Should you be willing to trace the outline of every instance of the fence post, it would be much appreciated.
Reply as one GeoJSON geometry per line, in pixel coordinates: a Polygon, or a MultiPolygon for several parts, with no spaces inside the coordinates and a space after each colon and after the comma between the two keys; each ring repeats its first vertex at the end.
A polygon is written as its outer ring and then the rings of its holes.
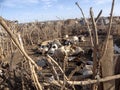
{"type": "MultiPolygon", "coordinates": [[[[108,40],[108,45],[106,51],[101,60],[101,65],[102,73],[102,77],[105,77],[114,75],[114,69],[113,56],[114,55],[113,50],[113,39],[111,35],[108,40]]],[[[115,90],[115,80],[111,80],[113,81],[105,82],[103,84],[103,90],[115,90]]]]}

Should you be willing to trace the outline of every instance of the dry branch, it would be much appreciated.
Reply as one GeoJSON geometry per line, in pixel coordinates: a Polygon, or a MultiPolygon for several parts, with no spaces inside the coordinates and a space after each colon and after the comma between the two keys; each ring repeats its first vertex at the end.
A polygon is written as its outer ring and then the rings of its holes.
{"type": "Polygon", "coordinates": [[[94,39],[94,50],[93,63],[93,69],[94,77],[97,73],[97,71],[96,71],[98,63],[97,64],[98,59],[97,55],[98,57],[98,40],[97,27],[94,19],[93,14],[92,8],[90,8],[90,13],[93,25],[93,29],[94,39]]]}
{"type": "Polygon", "coordinates": [[[82,63],[80,66],[78,66],[73,70],[72,71],[68,77],[69,80],[71,80],[72,76],[84,66],[82,63]]]}
{"type": "Polygon", "coordinates": [[[86,19],[84,14],[82,8],[80,8],[79,4],[76,2],[75,4],[77,5],[81,12],[85,21],[87,25],[88,30],[90,35],[91,46],[93,47],[94,45],[93,44],[93,40],[90,27],[88,22],[87,19],[86,19]]]}
{"type": "Polygon", "coordinates": [[[63,87],[60,89],[63,90],[65,89],[66,82],[65,75],[65,70],[67,59],[68,56],[66,52],[65,55],[63,63],[63,72],[64,70],[63,77],[63,81],[64,79],[63,83],[63,87]]]}
{"type": "MultiPolygon", "coordinates": [[[[109,76],[105,77],[98,80],[93,80],[79,81],[67,81],[68,84],[73,85],[83,85],[81,86],[88,85],[98,83],[105,82],[113,80],[118,79],[120,78],[120,74],[112,76],[109,76]]],[[[59,85],[57,81],[52,81],[51,83],[55,84],[56,86],[58,84],[59,85]]],[[[63,83],[63,81],[59,81],[62,83],[63,83]]]]}
{"type": "Polygon", "coordinates": [[[47,55],[48,59],[49,57],[53,63],[60,69],[61,73],[65,75],[65,79],[68,80],[68,79],[61,67],[59,65],[51,56],[47,55]]]}
{"type": "Polygon", "coordinates": [[[97,23],[102,13],[102,10],[101,10],[98,15],[96,19],[95,20],[96,24],[97,23]]]}
{"type": "MultiPolygon", "coordinates": [[[[95,78],[95,77],[98,73],[99,72],[101,71],[97,68],[99,67],[98,56],[99,52],[98,54],[98,39],[97,28],[96,23],[94,18],[94,14],[92,10],[92,8],[90,8],[90,14],[92,21],[93,27],[93,31],[94,37],[93,35],[94,39],[94,44],[93,57],[93,78],[95,78]]],[[[94,84],[93,86],[93,90],[97,90],[98,86],[94,84]]]]}
{"type": "Polygon", "coordinates": [[[109,26],[107,32],[108,30],[106,40],[104,45],[103,48],[103,52],[102,56],[105,56],[103,55],[107,52],[106,51],[108,44],[108,40],[110,35],[112,24],[113,16],[113,12],[115,0],[113,0],[112,3],[111,11],[110,15],[110,19],[109,26]]]}
{"type": "Polygon", "coordinates": [[[38,79],[37,75],[35,71],[35,67],[32,65],[30,61],[29,62],[30,69],[31,71],[31,75],[34,82],[35,86],[37,90],[42,90],[42,87],[39,82],[38,79]]]}
{"type": "Polygon", "coordinates": [[[53,64],[50,59],[49,57],[47,60],[49,63],[49,65],[53,72],[54,78],[59,81],[59,76],[53,64]]]}

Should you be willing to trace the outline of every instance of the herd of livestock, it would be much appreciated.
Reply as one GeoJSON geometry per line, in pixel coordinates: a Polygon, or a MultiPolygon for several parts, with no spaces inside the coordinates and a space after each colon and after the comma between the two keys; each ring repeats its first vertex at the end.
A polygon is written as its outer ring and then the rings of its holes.
{"type": "MultiPolygon", "coordinates": [[[[66,68],[71,66],[70,65],[69,63],[73,63],[73,67],[82,65],[83,63],[84,65],[81,70],[78,70],[79,75],[83,75],[85,77],[89,77],[93,74],[92,70],[93,66],[93,51],[90,47],[86,48],[84,47],[80,47],[80,43],[84,43],[83,44],[87,42],[86,37],[82,35],[78,36],[71,36],[65,35],[64,37],[60,39],[56,39],[48,41],[43,42],[38,46],[37,53],[43,58],[38,59],[37,62],[38,66],[40,66],[44,68],[48,67],[47,66],[47,61],[45,57],[46,54],[50,55],[56,62],[58,62],[61,67],[62,67],[64,66],[60,64],[63,64],[64,60],[66,61],[66,68]],[[66,59],[64,58],[67,57],[66,59]]],[[[65,72],[68,74],[68,71],[65,72]]],[[[72,70],[73,69],[69,70],[72,71],[72,70]]]]}

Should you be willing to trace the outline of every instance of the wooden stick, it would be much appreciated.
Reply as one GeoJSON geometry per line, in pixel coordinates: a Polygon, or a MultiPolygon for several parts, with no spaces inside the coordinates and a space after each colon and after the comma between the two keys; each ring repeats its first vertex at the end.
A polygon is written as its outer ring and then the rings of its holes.
{"type": "Polygon", "coordinates": [[[62,90],[66,89],[65,88],[66,82],[65,76],[65,72],[66,62],[68,61],[67,58],[68,56],[66,52],[65,55],[63,63],[63,72],[64,70],[63,77],[63,85],[61,89],[62,90]]]}
{"type": "Polygon", "coordinates": [[[51,58],[47,58],[47,60],[49,63],[49,65],[52,70],[54,74],[55,79],[59,81],[59,77],[57,72],[53,64],[50,59],[51,58]]]}
{"type": "MultiPolygon", "coordinates": [[[[40,84],[38,80],[37,73],[36,75],[34,64],[33,66],[29,60],[30,71],[31,69],[31,75],[34,82],[37,90],[42,90],[42,86],[40,84]]],[[[19,43],[20,44],[22,49],[24,50],[24,48],[21,36],[20,37],[20,33],[17,33],[18,37],[19,43]]]]}
{"type": "Polygon", "coordinates": [[[93,14],[92,8],[90,8],[90,13],[93,25],[93,29],[94,37],[94,50],[93,63],[93,72],[95,76],[97,72],[96,73],[97,63],[98,57],[97,59],[98,53],[98,40],[97,27],[94,19],[93,14]]]}
{"type": "MultiPolygon", "coordinates": [[[[94,44],[93,57],[93,78],[95,78],[95,77],[100,70],[98,70],[99,63],[98,62],[98,56],[97,58],[98,54],[98,39],[97,28],[96,24],[93,13],[92,8],[90,8],[90,15],[92,20],[93,28],[94,40],[94,44]]],[[[93,86],[93,90],[97,90],[98,86],[99,85],[94,84],[93,86]]]]}
{"type": "Polygon", "coordinates": [[[96,19],[95,20],[96,24],[97,23],[102,13],[102,10],[101,10],[98,15],[96,19]]]}
{"type": "Polygon", "coordinates": [[[42,90],[42,86],[40,84],[38,80],[37,74],[36,74],[34,66],[32,65],[30,61],[28,61],[29,63],[30,68],[31,72],[31,75],[35,85],[37,90],[42,90]]]}
{"type": "Polygon", "coordinates": [[[114,6],[115,0],[113,0],[112,3],[111,11],[110,15],[110,19],[109,26],[107,32],[108,30],[107,34],[106,41],[103,47],[103,52],[102,56],[104,56],[105,55],[108,44],[108,40],[110,36],[111,29],[112,25],[113,13],[114,6]]]}
{"type": "MultiPolygon", "coordinates": [[[[48,59],[49,57],[53,63],[59,68],[63,75],[64,74],[65,74],[63,70],[62,69],[59,65],[51,56],[47,55],[48,59]]],[[[65,75],[65,79],[68,80],[67,76],[65,75]]]]}
{"type": "Polygon", "coordinates": [[[94,37],[95,35],[94,40],[95,40],[94,45],[98,45],[98,39],[97,28],[96,23],[94,18],[94,14],[92,8],[90,8],[90,13],[93,25],[94,37]]]}
{"type": "Polygon", "coordinates": [[[80,7],[78,3],[76,2],[75,4],[77,5],[81,12],[85,21],[87,25],[88,30],[90,35],[91,46],[93,47],[94,46],[93,43],[92,35],[91,30],[89,26],[89,24],[86,18],[85,17],[85,16],[82,9],[80,7]]]}
{"type": "MultiPolygon", "coordinates": [[[[105,82],[113,80],[118,79],[120,78],[120,74],[117,75],[111,76],[110,76],[102,78],[98,80],[93,80],[79,81],[67,81],[68,84],[73,85],[71,84],[75,85],[79,85],[83,86],[97,83],[105,82]]],[[[55,84],[59,83],[57,81],[52,81],[51,83],[55,84]]],[[[63,83],[63,81],[59,81],[62,83],[63,83]]]]}
{"type": "Polygon", "coordinates": [[[75,73],[76,72],[80,70],[83,66],[83,64],[79,65],[81,66],[78,66],[73,70],[72,71],[68,77],[68,78],[70,81],[72,77],[75,73]]]}

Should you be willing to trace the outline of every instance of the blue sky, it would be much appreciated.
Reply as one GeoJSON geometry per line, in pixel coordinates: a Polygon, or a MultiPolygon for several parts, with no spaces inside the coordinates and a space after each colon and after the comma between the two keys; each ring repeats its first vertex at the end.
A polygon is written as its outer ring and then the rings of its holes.
{"type": "MultiPolygon", "coordinates": [[[[60,17],[61,19],[76,18],[81,18],[82,16],[78,8],[75,4],[75,2],[77,2],[79,3],[81,8],[82,8],[84,12],[86,17],[90,17],[89,12],[89,8],[92,7],[95,14],[95,17],[102,8],[103,11],[102,16],[109,16],[110,12],[110,11],[112,0],[0,0],[0,15],[7,19],[12,20],[18,20],[20,22],[28,22],[37,20],[40,21],[51,20],[55,20],[59,19],[56,17],[60,17]]],[[[120,15],[120,0],[115,0],[114,16],[115,15],[117,16],[120,15]]]]}

